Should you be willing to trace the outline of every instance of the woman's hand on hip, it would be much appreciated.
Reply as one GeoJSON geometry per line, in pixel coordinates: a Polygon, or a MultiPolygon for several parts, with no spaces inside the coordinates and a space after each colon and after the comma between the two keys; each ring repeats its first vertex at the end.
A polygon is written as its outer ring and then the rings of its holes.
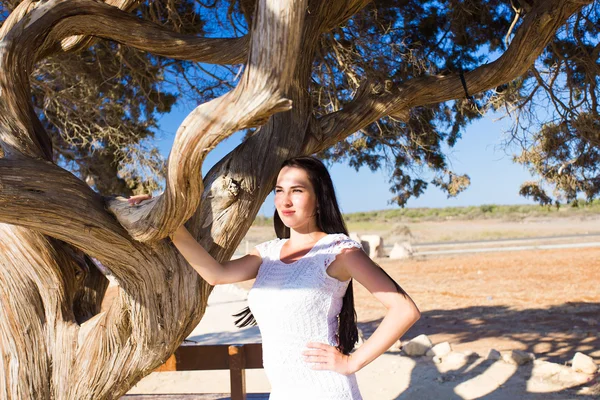
{"type": "Polygon", "coordinates": [[[311,342],[307,344],[308,350],[303,351],[304,359],[307,363],[311,364],[310,367],[315,370],[330,370],[345,375],[349,375],[357,371],[357,370],[353,364],[351,355],[346,355],[341,352],[335,347],[324,343],[311,342]]]}

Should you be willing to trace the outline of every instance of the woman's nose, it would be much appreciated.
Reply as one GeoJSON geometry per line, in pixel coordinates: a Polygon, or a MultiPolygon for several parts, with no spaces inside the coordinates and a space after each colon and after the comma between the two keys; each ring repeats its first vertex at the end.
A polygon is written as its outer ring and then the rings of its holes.
{"type": "Polygon", "coordinates": [[[289,207],[292,205],[291,196],[287,193],[285,193],[283,197],[282,202],[284,206],[289,207]]]}

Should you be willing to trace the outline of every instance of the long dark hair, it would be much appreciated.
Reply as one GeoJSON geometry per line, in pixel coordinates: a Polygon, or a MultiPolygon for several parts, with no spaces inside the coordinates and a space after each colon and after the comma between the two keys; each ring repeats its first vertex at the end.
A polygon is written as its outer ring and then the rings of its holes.
{"type": "MultiPolygon", "coordinates": [[[[318,229],[328,234],[341,233],[348,235],[348,231],[338,205],[332,180],[325,166],[319,159],[309,156],[302,156],[286,160],[280,168],[289,167],[301,168],[306,172],[315,192],[318,211],[316,215],[316,222],[318,229]]],[[[350,354],[358,340],[357,317],[354,305],[353,286],[351,278],[343,299],[341,311],[339,315],[339,325],[338,336],[339,342],[337,348],[344,354],[350,354]]],[[[234,323],[239,327],[257,324],[248,306],[247,307],[234,316],[239,318],[234,323]]],[[[284,224],[275,209],[274,218],[274,228],[278,238],[290,238],[290,229],[284,224]]],[[[404,292],[396,282],[386,273],[393,282],[399,292],[406,296],[404,292]]]]}

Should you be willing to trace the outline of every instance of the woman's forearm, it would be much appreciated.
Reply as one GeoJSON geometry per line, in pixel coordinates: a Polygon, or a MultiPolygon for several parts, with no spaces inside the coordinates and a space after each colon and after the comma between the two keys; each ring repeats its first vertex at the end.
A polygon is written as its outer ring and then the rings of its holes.
{"type": "Polygon", "coordinates": [[[351,354],[350,361],[353,366],[353,370],[358,371],[389,349],[401,336],[405,334],[408,330],[419,318],[420,314],[416,307],[399,307],[397,308],[390,308],[378,327],[370,337],[356,351],[351,354]]]}
{"type": "Polygon", "coordinates": [[[179,251],[189,263],[205,281],[214,286],[224,271],[224,267],[213,258],[195,239],[187,230],[183,225],[180,226],[172,237],[172,241],[179,251]]]}

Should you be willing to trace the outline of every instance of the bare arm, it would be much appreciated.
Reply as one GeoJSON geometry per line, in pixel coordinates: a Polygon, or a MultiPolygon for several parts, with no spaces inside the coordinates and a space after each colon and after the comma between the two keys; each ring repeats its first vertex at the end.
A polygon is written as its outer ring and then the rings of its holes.
{"type": "Polygon", "coordinates": [[[386,315],[372,335],[352,354],[348,361],[353,371],[358,371],[389,349],[397,340],[403,336],[420,317],[420,312],[411,298],[398,292],[390,278],[361,250],[351,249],[338,256],[339,261],[344,263],[349,274],[360,283],[376,297],[387,309],[386,315]]]}
{"type": "Polygon", "coordinates": [[[349,276],[355,279],[373,294],[388,310],[386,315],[373,334],[355,352],[348,356],[343,354],[336,348],[327,344],[311,342],[306,346],[310,349],[303,352],[306,361],[313,364],[312,368],[319,370],[332,370],[346,375],[358,371],[389,349],[420,317],[420,313],[415,304],[409,296],[398,292],[393,282],[362,250],[354,249],[349,249],[338,255],[334,263],[339,263],[349,276]]]}
{"type": "Polygon", "coordinates": [[[255,248],[250,254],[241,258],[226,262],[222,264],[216,261],[192,236],[182,224],[177,230],[172,238],[173,243],[188,262],[209,284],[213,285],[233,283],[249,280],[256,277],[262,260],[255,248]]]}
{"type": "MultiPolygon", "coordinates": [[[[256,277],[262,260],[256,248],[249,254],[241,258],[223,263],[217,261],[203,248],[187,230],[182,224],[171,238],[174,244],[188,262],[201,277],[211,285],[234,283],[249,280],[256,277]]],[[[129,203],[135,205],[152,197],[149,195],[137,195],[128,199],[129,203]]]]}

